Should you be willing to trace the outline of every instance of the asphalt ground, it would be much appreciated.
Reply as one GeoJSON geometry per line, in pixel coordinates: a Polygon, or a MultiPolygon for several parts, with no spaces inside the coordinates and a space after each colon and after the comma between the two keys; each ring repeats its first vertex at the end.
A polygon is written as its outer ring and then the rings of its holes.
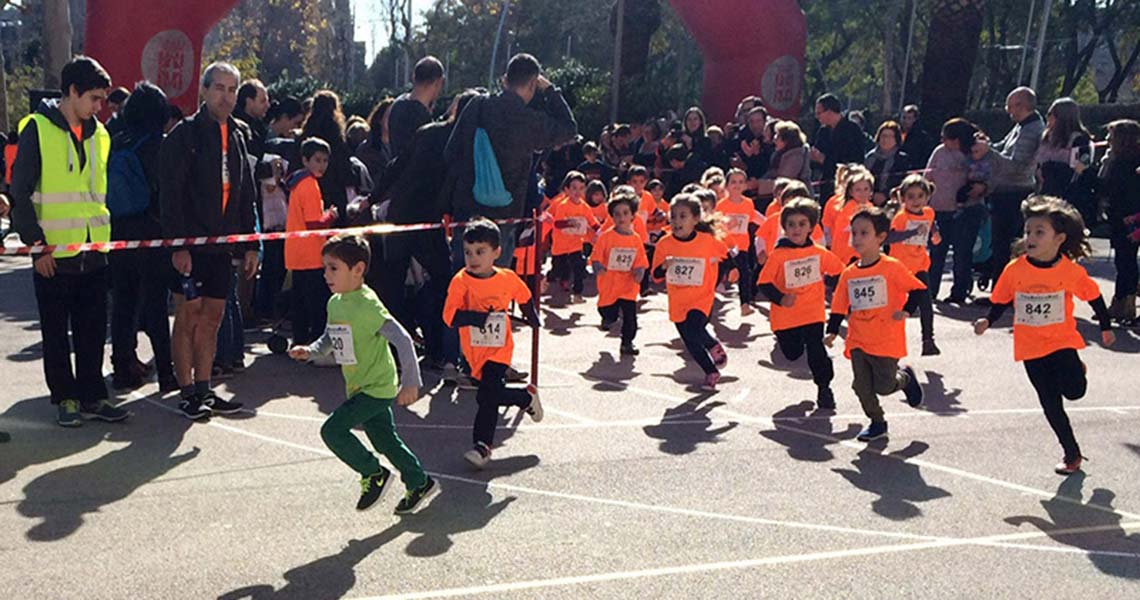
{"type": "MultiPolygon", "coordinates": [[[[814,389],[804,359],[792,364],[777,354],[764,310],[742,320],[734,293],[717,303],[715,333],[727,346],[730,361],[717,394],[699,392],[700,369],[686,359],[660,293],[643,302],[637,359],[619,358],[617,332],[600,332],[594,303],[565,306],[559,292],[545,308],[539,372],[546,418],[540,425],[507,412],[490,468],[476,472],[460,457],[469,446],[475,392],[455,390],[428,373],[424,399],[396,413],[400,433],[444,489],[427,508],[405,518],[392,515],[396,493],[370,512],[356,513],[357,476],[331,456],[319,438],[319,425],[343,398],[338,370],[297,365],[264,349],[264,335],[250,334],[249,370],[217,387],[245,403],[250,413],[194,424],[173,412],[174,397],[160,397],[154,383],[118,399],[135,414],[123,424],[87,423],[76,431],[56,427],[39,362],[40,335],[27,258],[0,258],[0,355],[4,356],[0,429],[13,435],[0,449],[0,585],[5,598],[291,598],[456,597],[545,598],[903,597],[1140,598],[1140,400],[1135,379],[1140,333],[1122,329],[1111,351],[1093,342],[1082,354],[1090,375],[1088,396],[1067,406],[1087,461],[1084,472],[1064,479],[1051,471],[1061,454],[1022,367],[1013,362],[1009,322],[978,339],[969,326],[983,309],[937,307],[936,332],[943,356],[918,358],[918,320],[907,323],[912,359],[927,393],[924,407],[911,410],[898,394],[884,400],[891,428],[890,441],[865,444],[853,440],[865,420],[850,389],[851,365],[835,350],[837,414],[814,411],[814,389]]],[[[1112,268],[1100,244],[1090,268],[1110,297],[1112,268]]],[[[525,367],[530,355],[529,331],[516,331],[516,365],[525,367]]],[[[1080,327],[1090,341],[1098,337],[1088,305],[1079,305],[1080,327]]]]}

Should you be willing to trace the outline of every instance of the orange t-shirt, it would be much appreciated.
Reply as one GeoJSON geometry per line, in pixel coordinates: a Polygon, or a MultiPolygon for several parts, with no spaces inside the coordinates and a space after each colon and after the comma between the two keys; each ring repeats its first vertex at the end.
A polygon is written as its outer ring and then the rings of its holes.
{"type": "MultiPolygon", "coordinates": [[[[649,265],[643,239],[635,233],[623,234],[611,228],[602,233],[594,246],[590,260],[601,264],[606,269],[597,276],[598,306],[610,306],[618,300],[637,300],[640,290],[640,279],[634,276],[635,269],[646,269],[649,265]]],[[[635,224],[640,220],[634,219],[635,224]]]]}
{"type": "Polygon", "coordinates": [[[830,233],[832,237],[834,236],[835,222],[842,200],[840,196],[837,194],[830,197],[823,205],[820,222],[825,231],[830,233]]]}
{"type": "Polygon", "coordinates": [[[443,320],[450,327],[457,311],[462,310],[492,313],[483,329],[469,326],[459,327],[459,334],[462,351],[471,369],[471,376],[479,380],[484,365],[489,361],[510,365],[513,352],[513,341],[510,318],[507,312],[512,301],[521,305],[531,301],[531,292],[514,271],[495,267],[492,276],[481,278],[473,275],[463,268],[453,278],[449,286],[443,312],[443,320]]]}
{"type": "Polygon", "coordinates": [[[765,217],[769,219],[773,217],[778,215],[782,209],[782,206],[779,201],[774,199],[772,202],[770,202],[765,211],[765,217]]]}
{"type": "Polygon", "coordinates": [[[934,225],[935,215],[934,210],[925,206],[920,214],[914,214],[905,209],[900,210],[892,220],[891,231],[903,231],[915,230],[925,225],[927,233],[911,235],[908,239],[890,244],[889,254],[902,262],[913,273],[920,273],[929,271],[931,262],[927,247],[934,225]]]}
{"type": "Polygon", "coordinates": [[[848,328],[845,344],[845,356],[850,358],[852,350],[857,348],[872,356],[895,358],[901,358],[907,355],[905,320],[895,321],[891,316],[906,305],[909,292],[926,288],[899,260],[882,254],[877,262],[867,267],[860,267],[857,263],[847,266],[841,274],[832,301],[832,313],[848,315],[848,328]]]}
{"type": "Polygon", "coordinates": [[[747,251],[750,246],[749,225],[762,226],[766,220],[755,208],[751,201],[746,198],[741,201],[737,202],[726,199],[719,201],[716,206],[716,210],[724,216],[727,235],[724,241],[731,248],[735,248],[739,251],[747,251]]]}
{"type": "Polygon", "coordinates": [[[850,245],[851,219],[862,207],[857,201],[853,200],[848,202],[838,209],[831,232],[831,251],[845,264],[849,264],[860,256],[850,245]]]}
{"type": "Polygon", "coordinates": [[[74,136],[76,140],[83,141],[83,126],[81,122],[79,125],[71,126],[70,129],[74,136]]]}
{"type": "Polygon", "coordinates": [[[604,202],[591,208],[596,222],[600,224],[605,222],[609,217],[607,204],[604,202]]]}
{"type": "MultiPolygon", "coordinates": [[[[639,218],[635,218],[632,222],[632,228],[635,234],[639,236],[643,244],[648,244],[649,235],[646,223],[639,218]]],[[[607,214],[606,218],[602,220],[599,229],[599,235],[606,231],[614,228],[614,223],[612,218],[607,214]]]]}
{"type": "MultiPolygon", "coordinates": [[[[309,229],[308,224],[322,219],[324,212],[323,201],[317,179],[310,175],[299,180],[290,192],[287,213],[286,232],[305,231],[309,229]]],[[[302,270],[323,269],[322,250],[326,240],[322,235],[299,238],[287,238],[284,245],[285,265],[288,270],[302,270]]]]}
{"type": "Polygon", "coordinates": [[[707,316],[711,311],[718,274],[717,265],[729,255],[727,246],[711,234],[696,231],[694,238],[687,241],[678,240],[671,232],[658,240],[652,266],[653,271],[670,259],[671,263],[666,270],[667,289],[670,319],[674,322],[683,322],[690,310],[698,310],[707,316]]]}
{"type": "Polygon", "coordinates": [[[562,229],[555,226],[552,233],[552,245],[551,254],[556,255],[562,255],[581,251],[585,242],[592,239],[593,231],[598,224],[591,206],[583,202],[573,202],[568,199],[552,205],[550,213],[555,223],[562,221],[572,221],[573,227],[562,229]]]}
{"type": "Polygon", "coordinates": [[[230,198],[231,190],[230,176],[228,164],[228,147],[229,143],[228,136],[228,123],[220,123],[222,157],[221,164],[222,190],[222,212],[225,212],[230,198]]]}
{"type": "Polygon", "coordinates": [[[13,143],[5,144],[4,151],[4,156],[6,167],[5,182],[10,185],[11,181],[12,173],[18,149],[18,145],[13,143]]]}
{"type": "MultiPolygon", "coordinates": [[[[782,208],[775,215],[768,218],[763,224],[757,232],[756,239],[757,250],[762,249],[769,255],[773,252],[779,240],[785,238],[785,233],[781,223],[781,216],[782,208]]],[[[822,244],[824,239],[824,234],[818,223],[813,230],[810,237],[815,242],[822,244]]]]}
{"type": "Polygon", "coordinates": [[[826,321],[824,276],[836,276],[845,268],[836,256],[821,245],[814,243],[804,247],[784,246],[776,248],[769,253],[769,258],[758,276],[758,284],[772,284],[783,294],[793,293],[796,298],[793,307],[787,308],[775,302],[771,303],[769,318],[773,331],[780,331],[826,321]]]}
{"type": "Polygon", "coordinates": [[[513,270],[521,276],[532,275],[536,273],[535,266],[535,253],[539,243],[544,243],[550,234],[551,224],[547,218],[539,218],[539,234],[535,243],[528,246],[517,246],[514,252],[515,264],[513,270]]]}
{"type": "Polygon", "coordinates": [[[1010,262],[1002,273],[992,291],[991,301],[996,304],[1013,303],[1015,313],[1013,330],[1015,362],[1043,357],[1062,349],[1083,349],[1086,344],[1077,329],[1073,314],[1074,296],[1084,301],[1094,301],[1101,293],[1097,283],[1091,279],[1084,268],[1067,257],[1063,257],[1054,266],[1045,268],[1034,266],[1023,256],[1010,262]]]}

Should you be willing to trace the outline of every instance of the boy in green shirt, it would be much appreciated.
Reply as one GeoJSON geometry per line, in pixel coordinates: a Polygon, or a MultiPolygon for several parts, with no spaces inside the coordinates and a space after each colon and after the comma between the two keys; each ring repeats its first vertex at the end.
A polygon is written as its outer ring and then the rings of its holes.
{"type": "Polygon", "coordinates": [[[345,234],[330,239],[321,250],[325,280],[333,294],[328,303],[328,318],[325,333],[310,345],[293,347],[288,354],[295,360],[306,361],[315,355],[331,355],[341,367],[346,385],[346,401],[322,424],[321,435],[328,448],[343,462],[361,474],[361,494],[356,510],[368,510],[382,498],[393,478],[391,471],[380,465],[375,455],[367,450],[351,430],[360,424],[374,447],[396,467],[407,490],[395,509],[396,514],[409,514],[441,490],[439,484],[425,473],[418,459],[405,445],[396,432],[391,407],[393,401],[404,407],[418,400],[421,380],[412,340],[403,327],[393,318],[372,289],[362,283],[371,258],[369,243],[361,236],[345,234]],[[388,345],[396,348],[403,370],[398,381],[396,366],[388,345]]]}

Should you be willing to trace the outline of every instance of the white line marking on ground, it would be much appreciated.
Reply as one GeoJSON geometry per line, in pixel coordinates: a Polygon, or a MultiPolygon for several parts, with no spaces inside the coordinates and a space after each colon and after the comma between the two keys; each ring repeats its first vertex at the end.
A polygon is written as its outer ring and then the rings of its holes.
{"type": "MultiPolygon", "coordinates": [[[[948,539],[905,544],[882,545],[860,548],[807,553],[730,561],[715,562],[593,574],[445,589],[360,598],[356,600],[409,600],[452,597],[517,591],[645,578],[682,575],[751,568],[766,566],[887,554],[979,544],[988,545],[988,541],[1000,536],[991,536],[983,538],[948,539]]],[[[1083,533],[1096,528],[1080,528],[1053,534],[1066,534],[1083,533]]],[[[1105,553],[1113,556],[1136,557],[1140,555],[1127,553],[1105,553]]],[[[1121,527],[1135,528],[1139,523],[1129,523],[1121,527]]],[[[1036,546],[1016,545],[1028,549],[1040,549],[1036,546]]],[[[1083,552],[1079,549],[1059,548],[1059,550],[1083,552]]]]}
{"type": "MultiPolygon", "coordinates": [[[[1140,519],[1140,515],[1094,504],[1088,504],[1050,492],[1011,482],[916,458],[902,458],[863,444],[812,431],[808,431],[789,426],[784,421],[778,426],[783,430],[839,444],[858,451],[869,449],[881,456],[934,470],[985,483],[1045,498],[1057,498],[1067,502],[1132,519],[1140,519]]],[[[776,428],[776,422],[767,417],[757,417],[740,413],[718,405],[709,412],[718,412],[725,417],[744,422],[765,424],[776,428]]],[[[683,398],[660,393],[619,382],[601,381],[638,394],[665,399],[675,402],[683,401],[683,398]]],[[[547,369],[567,374],[575,374],[584,379],[597,381],[597,379],[548,365],[542,365],[547,369]]]]}

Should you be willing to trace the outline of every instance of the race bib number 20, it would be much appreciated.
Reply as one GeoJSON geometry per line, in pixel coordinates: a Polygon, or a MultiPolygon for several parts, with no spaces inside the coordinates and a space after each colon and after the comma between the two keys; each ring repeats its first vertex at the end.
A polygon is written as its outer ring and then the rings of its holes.
{"type": "Polygon", "coordinates": [[[1023,293],[1019,292],[1015,294],[1015,324],[1037,327],[1059,324],[1065,321],[1064,291],[1049,293],[1023,293]]]}
{"type": "Polygon", "coordinates": [[[332,342],[332,355],[337,365],[354,365],[358,363],[355,354],[351,326],[342,324],[335,325],[329,323],[327,330],[332,342]]]}
{"type": "Polygon", "coordinates": [[[887,286],[885,278],[879,274],[874,276],[852,279],[848,283],[848,294],[851,311],[861,311],[878,309],[887,306],[887,286]]]}

